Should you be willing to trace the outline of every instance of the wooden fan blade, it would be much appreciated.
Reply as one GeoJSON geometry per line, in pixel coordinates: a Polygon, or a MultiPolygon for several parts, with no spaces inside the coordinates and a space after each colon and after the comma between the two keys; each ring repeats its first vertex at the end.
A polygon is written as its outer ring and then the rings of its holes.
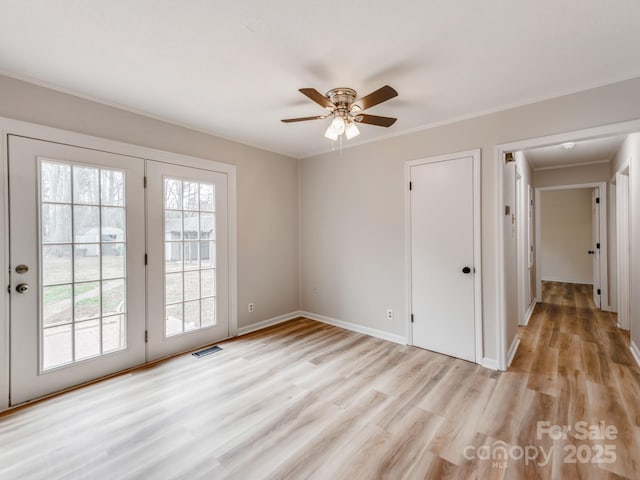
{"type": "Polygon", "coordinates": [[[385,127],[389,127],[395,123],[397,119],[395,118],[374,115],[364,114],[359,114],[353,117],[355,122],[361,123],[368,124],[385,127]]]}
{"type": "Polygon", "coordinates": [[[396,90],[386,84],[385,86],[375,91],[370,94],[355,101],[354,104],[360,107],[360,110],[364,110],[386,101],[397,96],[398,94],[396,90]]]}
{"type": "Polygon", "coordinates": [[[325,108],[331,109],[331,110],[335,109],[335,105],[331,102],[323,95],[320,92],[313,88],[303,88],[298,90],[313,101],[318,104],[325,108]]]}
{"type": "Polygon", "coordinates": [[[285,123],[289,123],[296,122],[314,120],[323,119],[328,117],[326,116],[313,116],[309,117],[304,117],[285,119],[280,120],[285,123]]]}

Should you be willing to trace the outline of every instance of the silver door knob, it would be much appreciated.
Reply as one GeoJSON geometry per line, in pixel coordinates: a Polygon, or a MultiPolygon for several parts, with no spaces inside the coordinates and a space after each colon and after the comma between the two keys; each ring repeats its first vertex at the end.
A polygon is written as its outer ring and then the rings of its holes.
{"type": "Polygon", "coordinates": [[[17,292],[22,294],[27,293],[30,287],[29,285],[25,283],[21,283],[16,286],[16,290],[17,292]]]}

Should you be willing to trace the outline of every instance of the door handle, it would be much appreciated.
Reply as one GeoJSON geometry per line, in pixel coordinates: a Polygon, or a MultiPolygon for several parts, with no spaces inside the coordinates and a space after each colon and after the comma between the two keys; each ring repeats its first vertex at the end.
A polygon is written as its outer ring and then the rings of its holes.
{"type": "Polygon", "coordinates": [[[590,255],[594,255],[595,253],[595,251],[591,250],[589,250],[588,253],[590,255]]]}
{"type": "Polygon", "coordinates": [[[16,290],[17,292],[22,294],[27,293],[30,288],[30,286],[29,285],[25,283],[21,283],[16,286],[16,290]]]}
{"type": "Polygon", "coordinates": [[[467,274],[471,273],[471,271],[472,271],[470,267],[466,266],[462,268],[462,273],[467,274]]]}
{"type": "Polygon", "coordinates": [[[27,273],[29,271],[29,267],[27,265],[21,264],[15,268],[16,273],[21,274],[27,273]]]}

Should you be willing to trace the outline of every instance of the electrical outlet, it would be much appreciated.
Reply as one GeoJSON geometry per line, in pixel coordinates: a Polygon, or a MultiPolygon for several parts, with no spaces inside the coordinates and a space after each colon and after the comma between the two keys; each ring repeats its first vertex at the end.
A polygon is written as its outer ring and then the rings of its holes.
{"type": "Polygon", "coordinates": [[[249,303],[248,306],[248,312],[250,313],[254,312],[254,303],[249,303]]]}
{"type": "Polygon", "coordinates": [[[393,310],[391,309],[387,309],[386,314],[387,319],[392,320],[393,318],[393,310]]]}

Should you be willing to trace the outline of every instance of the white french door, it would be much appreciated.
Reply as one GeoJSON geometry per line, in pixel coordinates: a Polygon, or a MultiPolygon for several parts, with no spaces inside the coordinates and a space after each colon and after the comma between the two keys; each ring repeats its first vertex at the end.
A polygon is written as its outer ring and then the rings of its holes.
{"type": "Polygon", "coordinates": [[[229,266],[228,259],[227,174],[153,161],[147,161],[148,247],[148,359],[153,360],[213,342],[229,336],[229,266]]]}
{"type": "Polygon", "coordinates": [[[145,273],[144,188],[144,159],[9,135],[10,263],[11,272],[10,321],[10,399],[14,405],[140,364],[145,362],[145,302],[144,295],[145,273]]]}

